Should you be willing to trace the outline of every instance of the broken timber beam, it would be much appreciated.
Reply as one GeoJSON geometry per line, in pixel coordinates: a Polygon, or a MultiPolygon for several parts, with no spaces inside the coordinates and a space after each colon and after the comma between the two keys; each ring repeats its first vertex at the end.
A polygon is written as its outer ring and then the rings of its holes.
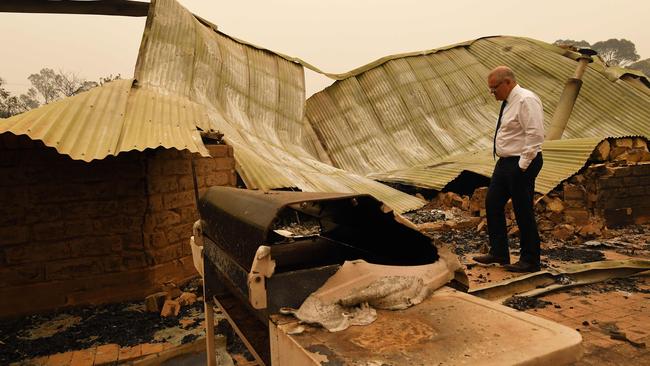
{"type": "Polygon", "coordinates": [[[147,16],[149,7],[149,2],[125,0],[101,0],[89,1],[67,0],[54,1],[32,0],[4,0],[0,2],[0,12],[25,13],[43,13],[76,14],[110,15],[121,16],[147,16]]]}

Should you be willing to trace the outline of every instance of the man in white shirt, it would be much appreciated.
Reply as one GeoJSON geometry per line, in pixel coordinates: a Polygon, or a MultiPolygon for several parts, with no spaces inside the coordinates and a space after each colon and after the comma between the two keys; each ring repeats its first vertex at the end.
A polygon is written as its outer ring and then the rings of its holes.
{"type": "Polygon", "coordinates": [[[544,139],[543,110],[540,98],[532,92],[518,85],[512,70],[505,66],[499,66],[490,72],[488,79],[488,86],[495,99],[502,103],[494,139],[494,155],[498,157],[492,176],[486,199],[486,210],[490,248],[489,254],[474,257],[475,261],[485,264],[496,263],[505,265],[506,270],[517,272],[531,272],[540,270],[540,239],[534,213],[533,204],[535,180],[543,164],[541,148],[544,139]],[[520,233],[520,259],[516,264],[510,264],[506,222],[504,208],[511,197],[516,220],[520,233]]]}

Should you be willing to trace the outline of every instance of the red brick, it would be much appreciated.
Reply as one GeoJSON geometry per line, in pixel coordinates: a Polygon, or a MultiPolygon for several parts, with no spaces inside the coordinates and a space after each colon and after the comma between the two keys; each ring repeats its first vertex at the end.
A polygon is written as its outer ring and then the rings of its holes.
{"type": "Polygon", "coordinates": [[[186,206],[195,206],[195,196],[193,191],[185,191],[183,192],[163,194],[163,199],[164,207],[167,209],[172,209],[181,207],[186,206]]]}
{"type": "Polygon", "coordinates": [[[140,357],[142,353],[141,346],[142,345],[135,345],[137,346],[129,347],[121,347],[119,351],[118,359],[120,362],[129,360],[140,357]]]}
{"type": "Polygon", "coordinates": [[[163,171],[163,175],[192,175],[191,163],[189,159],[178,159],[176,160],[169,160],[164,162],[162,173],[163,171]]]}
{"type": "Polygon", "coordinates": [[[623,166],[619,167],[609,167],[610,172],[612,173],[614,177],[626,177],[631,175],[632,173],[632,168],[627,166],[623,166]]]}
{"type": "Polygon", "coordinates": [[[178,190],[178,180],[176,176],[151,176],[148,180],[148,188],[149,192],[154,194],[159,193],[163,193],[170,192],[178,190]]]}
{"type": "Polygon", "coordinates": [[[45,270],[43,264],[24,264],[22,265],[9,267],[5,266],[0,269],[0,287],[7,287],[19,285],[23,285],[33,283],[45,281],[45,270]]]}
{"type": "Polygon", "coordinates": [[[31,197],[29,194],[29,190],[27,187],[19,186],[15,186],[11,187],[0,189],[0,201],[11,206],[24,206],[26,202],[28,202],[31,197]]]}
{"type": "Polygon", "coordinates": [[[650,176],[642,176],[644,177],[639,177],[639,182],[638,180],[639,185],[644,186],[650,186],[650,176]]]}
{"type": "Polygon", "coordinates": [[[618,227],[628,225],[633,223],[632,209],[624,208],[617,208],[613,209],[605,209],[603,215],[604,218],[608,227],[618,227]]]}
{"type": "MultiPolygon", "coordinates": [[[[11,166],[13,167],[23,165],[25,154],[20,151],[14,151],[3,149],[0,155],[0,166],[11,166]]],[[[1,143],[0,146],[1,149],[1,143]]]]}
{"type": "Polygon", "coordinates": [[[164,232],[153,232],[155,233],[145,234],[144,236],[145,244],[145,248],[161,248],[165,247],[169,245],[169,243],[164,232]]]}
{"type": "Polygon", "coordinates": [[[29,239],[29,228],[26,226],[11,226],[7,227],[0,227],[0,245],[17,244],[27,242],[29,239]]]}
{"type": "Polygon", "coordinates": [[[164,161],[166,160],[170,160],[179,158],[183,156],[181,151],[177,150],[178,149],[172,148],[166,149],[162,147],[160,147],[155,150],[155,156],[156,158],[164,161]]]}
{"type": "Polygon", "coordinates": [[[169,242],[173,243],[181,241],[189,240],[189,239],[193,232],[193,222],[186,223],[169,228],[166,232],[166,236],[169,242]]]}
{"type": "Polygon", "coordinates": [[[143,236],[141,232],[134,232],[132,233],[126,233],[121,235],[122,240],[121,241],[121,249],[143,249],[143,236]]]}
{"type": "Polygon", "coordinates": [[[599,179],[599,185],[600,187],[605,189],[612,188],[617,188],[624,187],[623,178],[616,178],[612,177],[610,178],[603,178],[599,179]]]}
{"type": "Polygon", "coordinates": [[[95,351],[95,347],[83,350],[74,351],[70,364],[70,366],[92,366],[94,361],[95,351]]]}
{"type": "Polygon", "coordinates": [[[37,224],[33,226],[34,239],[38,241],[59,240],[66,238],[65,222],[53,222],[47,223],[37,224]]]}
{"type": "Polygon", "coordinates": [[[564,212],[565,218],[570,218],[574,221],[573,222],[579,225],[582,225],[587,223],[590,215],[588,211],[584,209],[579,209],[569,208],[571,209],[566,209],[564,212]]]}
{"type": "Polygon", "coordinates": [[[150,251],[149,253],[153,259],[155,264],[159,264],[166,263],[179,258],[183,257],[182,245],[180,243],[178,244],[171,245],[165,248],[150,251]]]}
{"type": "Polygon", "coordinates": [[[10,205],[5,202],[0,201],[4,203],[0,207],[0,227],[8,227],[19,226],[25,224],[25,217],[28,211],[24,205],[10,205]]]}
{"type": "Polygon", "coordinates": [[[235,168],[235,160],[232,158],[215,158],[214,160],[213,158],[213,163],[214,169],[218,171],[223,170],[229,171],[235,168]]]}
{"type": "Polygon", "coordinates": [[[638,197],[612,197],[614,198],[607,199],[604,203],[604,208],[609,209],[615,209],[633,207],[637,205],[639,200],[638,197]]]}
{"type": "Polygon", "coordinates": [[[152,157],[148,159],[147,166],[147,174],[149,179],[152,176],[156,176],[163,175],[163,166],[164,166],[166,162],[164,159],[160,159],[156,157],[152,157]]]}
{"type": "Polygon", "coordinates": [[[181,217],[181,222],[185,223],[192,222],[192,223],[196,221],[199,217],[198,212],[196,207],[192,206],[188,206],[186,207],[182,207],[175,210],[181,217]]]}
{"type": "Polygon", "coordinates": [[[151,212],[155,212],[164,210],[163,199],[163,198],[162,194],[153,194],[148,197],[148,208],[151,212]]]}
{"type": "Polygon", "coordinates": [[[583,190],[585,189],[580,186],[573,185],[569,184],[564,184],[563,189],[563,199],[566,200],[583,200],[585,196],[585,191],[583,190]]]}
{"type": "Polygon", "coordinates": [[[633,167],[633,175],[638,176],[650,176],[650,165],[646,162],[644,163],[640,163],[634,166],[633,167]]]}
{"type": "Polygon", "coordinates": [[[646,187],[642,186],[635,186],[633,187],[629,187],[628,191],[629,195],[634,196],[644,196],[646,193],[646,187]]]}
{"type": "Polygon", "coordinates": [[[64,221],[64,228],[65,234],[63,235],[67,238],[70,238],[84,236],[92,236],[95,232],[92,219],[87,219],[85,220],[81,220],[67,221],[69,220],[64,221]]]}
{"type": "Polygon", "coordinates": [[[49,356],[47,363],[48,366],[67,366],[71,364],[72,358],[74,352],[70,351],[71,352],[59,353],[49,356]]]}
{"type": "Polygon", "coordinates": [[[123,271],[125,268],[122,258],[123,257],[114,255],[112,256],[107,256],[102,258],[102,263],[103,271],[106,273],[116,272],[123,271]]]}
{"type": "Polygon", "coordinates": [[[148,264],[144,253],[138,252],[128,252],[122,254],[123,260],[124,265],[129,269],[134,269],[146,267],[148,264]]]}
{"type": "Polygon", "coordinates": [[[230,182],[231,173],[228,171],[220,171],[211,174],[205,177],[206,185],[209,186],[221,186],[228,185],[230,182]]]}
{"type": "Polygon", "coordinates": [[[94,364],[97,366],[117,362],[118,358],[120,346],[116,344],[107,344],[103,345],[97,347],[95,357],[94,364]]]}
{"type": "Polygon", "coordinates": [[[623,180],[624,185],[628,187],[638,185],[639,183],[640,182],[638,177],[624,177],[623,180]]]}
{"type": "Polygon", "coordinates": [[[643,224],[650,223],[650,207],[636,207],[633,209],[633,213],[634,223],[637,224],[643,224]]]}
{"type": "Polygon", "coordinates": [[[67,203],[60,205],[62,209],[64,217],[68,219],[92,218],[110,216],[117,214],[118,210],[118,202],[113,200],[108,201],[88,201],[67,203]]]}
{"type": "Polygon", "coordinates": [[[194,181],[192,176],[182,176],[178,177],[178,187],[179,191],[195,190],[194,189],[194,181]]]}
{"type": "Polygon", "coordinates": [[[142,349],[141,353],[142,353],[143,356],[162,352],[164,347],[163,348],[163,343],[146,343],[141,345],[142,349]]]}
{"type": "Polygon", "coordinates": [[[40,262],[66,258],[70,257],[70,252],[68,244],[64,242],[57,242],[55,243],[44,243],[22,244],[12,246],[5,248],[5,257],[8,264],[17,264],[33,262],[40,262]]]}
{"type": "Polygon", "coordinates": [[[42,205],[38,204],[31,207],[21,218],[25,224],[32,224],[50,222],[59,221],[64,218],[64,211],[59,204],[42,205]]]}
{"type": "Polygon", "coordinates": [[[58,203],[74,201],[84,201],[92,198],[92,192],[87,185],[81,184],[53,184],[51,183],[46,185],[30,186],[30,194],[33,202],[44,203],[58,203]]]}
{"type": "Polygon", "coordinates": [[[93,223],[94,230],[99,233],[106,234],[123,234],[142,230],[143,219],[139,217],[132,217],[118,216],[116,217],[96,219],[93,223]]]}
{"type": "Polygon", "coordinates": [[[46,280],[59,280],[76,278],[102,273],[102,267],[101,258],[84,258],[80,259],[76,259],[46,263],[46,280]]]}
{"type": "Polygon", "coordinates": [[[119,214],[129,216],[143,216],[147,209],[148,201],[145,196],[134,198],[125,199],[119,202],[121,208],[119,214]]]}
{"type": "Polygon", "coordinates": [[[115,197],[139,197],[145,195],[145,189],[146,183],[144,179],[138,180],[122,180],[115,186],[113,191],[103,198],[108,199],[115,199],[115,197]]]}
{"type": "Polygon", "coordinates": [[[192,252],[191,247],[189,243],[189,238],[185,243],[181,242],[181,247],[182,255],[183,257],[188,256],[192,256],[192,252]]]}
{"type": "Polygon", "coordinates": [[[106,255],[120,250],[122,243],[122,237],[118,235],[110,235],[112,236],[91,237],[73,240],[69,242],[70,246],[70,257],[82,257],[106,255]]]}
{"type": "Polygon", "coordinates": [[[195,174],[198,176],[203,176],[209,174],[214,171],[214,167],[212,162],[212,158],[199,158],[201,159],[196,159],[194,162],[195,170],[195,174]]]}
{"type": "Polygon", "coordinates": [[[24,170],[19,167],[0,167],[0,187],[10,186],[17,185],[23,185],[28,183],[28,179],[26,175],[24,170]]]}
{"type": "Polygon", "coordinates": [[[213,158],[222,157],[227,157],[232,156],[232,147],[228,145],[221,145],[208,144],[206,147],[213,158]]]}
{"type": "Polygon", "coordinates": [[[166,210],[161,212],[153,213],[149,216],[153,223],[153,228],[164,228],[181,223],[181,216],[174,211],[170,210],[166,210]]]}

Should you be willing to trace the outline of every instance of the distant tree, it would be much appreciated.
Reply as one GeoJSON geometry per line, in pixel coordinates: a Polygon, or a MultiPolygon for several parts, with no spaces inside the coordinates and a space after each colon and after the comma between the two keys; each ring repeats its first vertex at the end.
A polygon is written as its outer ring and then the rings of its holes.
{"type": "Polygon", "coordinates": [[[600,56],[608,65],[625,67],[640,59],[640,57],[637,53],[634,43],[625,39],[615,39],[613,38],[606,41],[595,42],[591,47],[598,52],[600,56]]]}
{"type": "Polygon", "coordinates": [[[28,78],[33,86],[42,98],[45,104],[49,103],[58,99],[75,95],[89,90],[110,81],[115,80],[120,78],[120,73],[115,76],[111,75],[104,77],[100,77],[99,81],[89,81],[79,77],[76,74],[62,71],[57,72],[49,68],[44,68],[35,74],[31,74],[28,78]]]}
{"type": "Polygon", "coordinates": [[[40,104],[37,98],[37,93],[34,88],[30,88],[27,93],[16,96],[11,95],[11,93],[4,88],[5,81],[0,77],[0,118],[6,118],[29,110],[38,107],[40,104]]]}
{"type": "Polygon", "coordinates": [[[45,104],[49,103],[60,98],[62,93],[62,89],[66,89],[68,84],[67,80],[63,80],[63,76],[57,73],[53,69],[47,68],[43,68],[38,73],[29,75],[28,79],[36,90],[38,91],[43,99],[45,104]]]}
{"type": "Polygon", "coordinates": [[[121,79],[121,75],[119,74],[100,77],[98,81],[89,81],[79,77],[73,73],[67,73],[62,71],[56,72],[52,69],[48,68],[44,68],[35,74],[31,74],[28,78],[32,85],[27,92],[18,96],[12,95],[5,87],[6,82],[0,77],[0,118],[6,118],[41,106],[41,101],[46,104],[61,98],[72,96],[104,84],[111,81],[121,79]]]}
{"type": "Polygon", "coordinates": [[[591,47],[591,46],[588,42],[584,40],[579,41],[568,39],[564,40],[562,39],[558,39],[560,40],[556,40],[553,44],[557,46],[565,45],[569,46],[582,47],[591,47]]]}
{"type": "Polygon", "coordinates": [[[99,85],[103,85],[108,82],[121,79],[121,73],[120,75],[119,73],[115,75],[111,74],[105,77],[100,77],[99,80],[99,85]]]}
{"type": "Polygon", "coordinates": [[[641,60],[630,65],[627,67],[629,68],[641,71],[646,74],[646,76],[650,78],[650,58],[646,58],[648,59],[641,60]]]}

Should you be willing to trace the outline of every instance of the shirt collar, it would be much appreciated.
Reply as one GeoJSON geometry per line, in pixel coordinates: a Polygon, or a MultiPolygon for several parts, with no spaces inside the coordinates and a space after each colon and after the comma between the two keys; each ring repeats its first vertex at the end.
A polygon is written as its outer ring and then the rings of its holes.
{"type": "Polygon", "coordinates": [[[513,101],[519,94],[522,89],[522,87],[521,87],[517,84],[510,92],[507,98],[506,97],[506,102],[507,104],[511,104],[513,101]]]}

